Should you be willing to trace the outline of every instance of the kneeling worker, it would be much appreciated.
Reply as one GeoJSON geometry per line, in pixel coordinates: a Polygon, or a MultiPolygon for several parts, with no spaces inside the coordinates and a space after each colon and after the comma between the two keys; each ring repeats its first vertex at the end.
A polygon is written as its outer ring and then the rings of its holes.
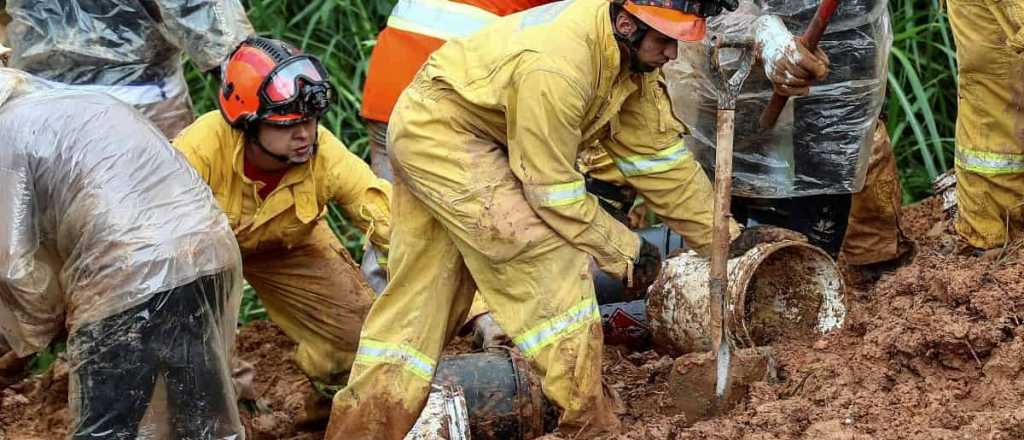
{"type": "Polygon", "coordinates": [[[173,140],[176,146],[210,186],[217,201],[227,215],[242,253],[244,275],[264,304],[271,319],[299,344],[295,357],[297,364],[310,377],[329,384],[343,384],[355,356],[359,332],[374,296],[351,257],[324,220],[328,202],[335,201],[347,215],[348,220],[365,231],[367,236],[380,250],[388,247],[391,184],[375,176],[367,165],[318,122],[330,105],[334,90],[320,61],[280,41],[253,36],[241,43],[224,64],[219,99],[220,111],[205,114],[173,140]]]}

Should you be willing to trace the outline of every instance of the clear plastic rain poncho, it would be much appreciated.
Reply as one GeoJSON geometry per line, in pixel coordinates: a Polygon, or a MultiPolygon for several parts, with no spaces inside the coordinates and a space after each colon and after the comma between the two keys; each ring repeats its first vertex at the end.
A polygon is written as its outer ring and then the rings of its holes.
{"type": "MultiPolygon", "coordinates": [[[[864,184],[874,126],[885,100],[887,61],[892,39],[887,2],[883,0],[842,0],[819,45],[831,59],[830,74],[825,80],[814,83],[809,96],[790,98],[773,130],[762,132],[758,127],[759,116],[774,93],[760,63],[755,65],[737,100],[734,145],[733,193],[738,196],[772,198],[860,192],[864,184]]],[[[717,91],[708,74],[704,43],[680,44],[680,58],[664,67],[675,111],[692,132],[685,141],[708,173],[713,173],[715,155],[717,91]]],[[[742,0],[738,10],[712,19],[708,25],[708,35],[749,35],[755,19],[762,14],[779,15],[794,36],[802,35],[819,6],[820,0],[742,0]]],[[[734,61],[725,64],[728,73],[735,69],[734,61]]]]}
{"type": "Polygon", "coordinates": [[[111,94],[141,110],[170,138],[193,120],[192,106],[184,76],[181,57],[183,50],[203,72],[216,68],[231,51],[253,31],[239,0],[7,0],[6,9],[12,20],[8,27],[9,46],[14,50],[8,65],[49,80],[80,86],[111,94]]]}
{"type": "Polygon", "coordinates": [[[114,438],[153,438],[149,433],[172,432],[171,438],[241,438],[241,433],[227,362],[231,352],[241,291],[240,256],[232,231],[204,181],[140,113],[108,95],[71,90],[12,69],[0,69],[0,335],[21,356],[43,349],[66,326],[68,331],[69,399],[76,436],[114,438]]]}

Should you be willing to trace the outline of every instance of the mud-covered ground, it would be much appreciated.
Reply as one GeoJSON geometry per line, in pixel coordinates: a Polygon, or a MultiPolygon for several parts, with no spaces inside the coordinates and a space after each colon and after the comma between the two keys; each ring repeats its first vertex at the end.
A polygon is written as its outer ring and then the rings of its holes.
{"type": "MultiPolygon", "coordinates": [[[[695,422],[673,413],[669,377],[674,361],[651,352],[635,353],[609,346],[604,354],[606,379],[624,400],[623,432],[612,439],[732,439],[755,440],[817,439],[1024,439],[1024,284],[1023,251],[1013,246],[1005,254],[980,257],[958,255],[956,243],[932,200],[904,209],[904,229],[920,246],[913,263],[883,277],[874,287],[851,282],[846,291],[849,314],[843,329],[812,343],[777,344],[773,347],[779,380],[753,383],[748,398],[727,415],[695,422]]],[[[302,422],[317,412],[314,389],[288,359],[294,345],[270,322],[258,322],[241,329],[237,344],[242,357],[256,365],[255,392],[261,397],[241,410],[251,439],[319,439],[323,424],[302,422]]],[[[50,373],[20,383],[0,393],[0,439],[55,439],[64,436],[68,420],[66,369],[59,364],[50,373]]]]}

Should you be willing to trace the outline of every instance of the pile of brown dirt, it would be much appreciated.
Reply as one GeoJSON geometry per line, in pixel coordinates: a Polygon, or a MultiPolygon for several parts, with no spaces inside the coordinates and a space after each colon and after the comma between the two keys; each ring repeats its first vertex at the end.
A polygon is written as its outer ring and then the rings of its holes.
{"type": "MultiPolygon", "coordinates": [[[[780,381],[756,383],[745,403],[726,415],[692,424],[648,408],[661,406],[660,382],[646,383],[631,379],[633,386],[623,431],[616,439],[733,439],[756,440],[813,439],[1024,439],[1024,343],[1024,269],[1020,247],[1012,246],[995,259],[957,255],[958,242],[933,199],[904,209],[904,229],[920,246],[913,263],[887,275],[868,290],[847,289],[849,315],[843,329],[810,344],[798,343],[774,345],[780,381]]],[[[610,378],[614,378],[614,366],[605,367],[610,378]]]]}
{"type": "Polygon", "coordinates": [[[50,370],[42,375],[24,380],[5,389],[0,394],[0,439],[22,440],[35,439],[60,439],[66,436],[70,428],[71,419],[67,404],[68,384],[68,364],[62,359],[58,359],[50,370]]]}
{"type": "MultiPolygon", "coordinates": [[[[610,439],[731,439],[754,440],[824,439],[1024,439],[1024,312],[1024,253],[1017,246],[992,259],[958,255],[958,244],[936,201],[929,200],[904,209],[904,230],[920,245],[913,263],[885,276],[871,288],[847,288],[848,317],[842,329],[812,343],[806,341],[777,344],[774,348],[778,381],[754,383],[747,399],[727,415],[694,423],[671,411],[668,377],[674,361],[650,351],[633,354],[617,346],[605,349],[605,379],[623,400],[623,433],[610,439]]],[[[270,322],[258,322],[242,329],[237,342],[240,355],[257,367],[255,387],[259,397],[255,412],[241,411],[251,438],[321,439],[321,427],[299,425],[305,399],[314,391],[290,359],[294,345],[270,322]]],[[[0,394],[0,427],[10,439],[59,438],[67,431],[66,378],[61,380],[59,368],[53,373],[23,382],[0,394]]]]}

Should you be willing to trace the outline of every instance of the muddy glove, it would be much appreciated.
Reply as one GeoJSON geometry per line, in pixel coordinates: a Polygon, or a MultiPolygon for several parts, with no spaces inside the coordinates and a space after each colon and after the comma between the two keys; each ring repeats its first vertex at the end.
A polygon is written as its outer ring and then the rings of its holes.
{"type": "Polygon", "coordinates": [[[496,322],[489,312],[479,316],[473,320],[473,337],[476,347],[485,349],[503,346],[508,347],[512,346],[511,339],[496,322]]]}
{"type": "Polygon", "coordinates": [[[648,288],[653,284],[659,273],[662,261],[659,249],[654,245],[642,237],[639,237],[641,241],[639,253],[634,262],[634,266],[632,276],[632,286],[627,283],[626,290],[627,295],[633,298],[642,298],[646,297],[648,288]]]}
{"type": "Polygon", "coordinates": [[[27,368],[31,356],[19,357],[6,342],[3,336],[0,334],[0,391],[20,381],[28,376],[29,372],[27,368]]]}
{"type": "Polygon", "coordinates": [[[755,225],[744,229],[740,235],[730,243],[729,250],[729,259],[741,256],[757,245],[764,243],[772,243],[786,240],[807,242],[807,238],[801,233],[780,227],[769,225],[755,225]]]}
{"type": "Polygon", "coordinates": [[[812,53],[805,47],[802,41],[791,34],[777,15],[763,15],[755,21],[753,29],[756,52],[764,67],[765,75],[773,83],[774,91],[782,96],[807,96],[812,80],[823,80],[829,73],[829,61],[827,55],[819,48],[812,53]]]}

